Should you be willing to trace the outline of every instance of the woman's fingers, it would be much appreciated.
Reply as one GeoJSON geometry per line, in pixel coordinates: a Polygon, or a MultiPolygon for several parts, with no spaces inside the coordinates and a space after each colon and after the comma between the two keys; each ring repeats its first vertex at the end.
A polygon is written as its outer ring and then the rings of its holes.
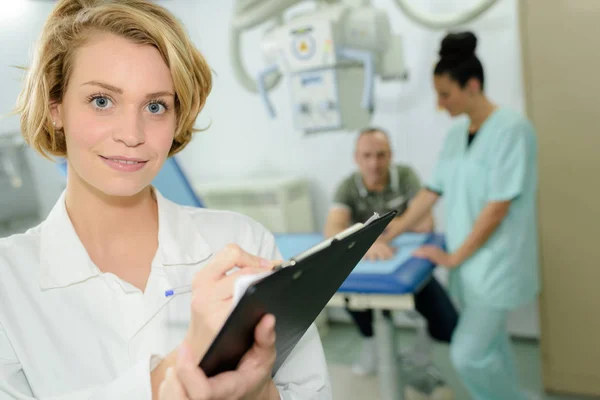
{"type": "Polygon", "coordinates": [[[244,371],[250,375],[259,375],[259,380],[270,374],[274,363],[276,359],[276,348],[275,317],[267,313],[261,320],[255,329],[255,341],[253,346],[244,356],[240,363],[239,370],[244,371]]]}
{"type": "Polygon", "coordinates": [[[188,398],[183,387],[179,381],[176,374],[174,367],[169,367],[166,372],[165,377],[159,388],[159,400],[188,400],[188,398]]]}
{"type": "Polygon", "coordinates": [[[254,275],[264,273],[269,271],[269,269],[248,267],[248,268],[241,269],[233,272],[225,276],[219,280],[214,284],[215,294],[218,299],[224,300],[228,299],[232,297],[236,280],[244,276],[254,275]]]}
{"type": "Polygon", "coordinates": [[[240,247],[234,244],[228,244],[225,248],[218,252],[215,256],[201,272],[205,272],[208,276],[209,279],[218,280],[224,276],[227,272],[236,267],[242,269],[247,268],[251,268],[267,270],[273,267],[273,262],[257,256],[252,255],[246,252],[240,247]]]}
{"type": "Polygon", "coordinates": [[[255,329],[255,343],[259,348],[268,350],[269,351],[274,350],[275,346],[275,317],[271,314],[266,314],[261,320],[255,329]]]}
{"type": "Polygon", "coordinates": [[[177,377],[186,394],[187,398],[191,400],[197,400],[212,399],[211,388],[208,379],[195,361],[187,344],[182,343],[180,347],[176,364],[176,369],[177,377]]]}

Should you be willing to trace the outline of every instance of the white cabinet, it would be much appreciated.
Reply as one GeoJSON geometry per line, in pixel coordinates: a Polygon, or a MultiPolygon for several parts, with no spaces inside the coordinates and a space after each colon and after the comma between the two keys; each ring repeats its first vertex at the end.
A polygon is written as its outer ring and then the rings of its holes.
{"type": "Polygon", "coordinates": [[[274,178],[255,178],[232,181],[208,182],[195,182],[194,188],[206,207],[233,211],[249,216],[262,224],[273,233],[292,233],[315,232],[315,224],[308,181],[301,178],[291,177],[276,177],[274,178]]]}

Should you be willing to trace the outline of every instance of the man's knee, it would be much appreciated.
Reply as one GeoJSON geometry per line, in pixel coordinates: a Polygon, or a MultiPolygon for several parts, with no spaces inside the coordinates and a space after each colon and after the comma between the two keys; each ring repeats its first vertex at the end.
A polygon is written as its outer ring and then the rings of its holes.
{"type": "Polygon", "coordinates": [[[421,291],[415,294],[415,308],[428,321],[428,330],[431,337],[436,340],[442,342],[449,342],[458,323],[458,313],[445,289],[438,283],[434,276],[423,288],[421,291]]]}

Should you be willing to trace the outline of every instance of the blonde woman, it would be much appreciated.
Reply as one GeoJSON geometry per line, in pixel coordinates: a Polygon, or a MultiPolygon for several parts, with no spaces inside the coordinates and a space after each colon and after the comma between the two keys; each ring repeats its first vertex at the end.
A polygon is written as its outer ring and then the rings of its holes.
{"type": "Polygon", "coordinates": [[[196,366],[230,310],[233,281],[238,275],[268,270],[280,256],[271,233],[249,218],[233,213],[183,207],[168,201],[150,185],[166,158],[182,150],[191,141],[195,121],[211,89],[211,70],[178,21],[164,8],[144,0],[59,0],[45,25],[18,104],[23,135],[30,146],[46,156],[60,156],[68,159],[68,186],[45,221],[25,233],[0,240],[0,399],[13,398],[94,399],[158,399],[162,389],[163,398],[330,399],[331,394],[322,347],[315,327],[311,327],[274,378],[269,375],[274,358],[274,321],[269,315],[258,325],[255,345],[236,371],[207,379],[196,366]],[[167,327],[167,316],[172,309],[189,309],[191,314],[189,328],[179,336],[167,327]],[[193,284],[192,294],[165,298],[166,289],[193,284]],[[234,274],[225,274],[235,266],[240,267],[234,274]]]}

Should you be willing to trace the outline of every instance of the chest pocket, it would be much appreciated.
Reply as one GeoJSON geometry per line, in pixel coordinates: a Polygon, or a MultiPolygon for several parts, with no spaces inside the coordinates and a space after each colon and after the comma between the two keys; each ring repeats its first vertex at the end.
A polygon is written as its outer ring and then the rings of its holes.
{"type": "MultiPolygon", "coordinates": [[[[188,292],[177,294],[171,297],[167,305],[165,306],[167,315],[167,321],[176,325],[188,325],[190,320],[192,294],[188,292]]],[[[202,261],[195,265],[185,265],[169,266],[164,269],[168,279],[171,288],[179,288],[191,286],[197,273],[207,265],[212,256],[207,259],[202,261]]]]}
{"type": "Polygon", "coordinates": [[[490,166],[488,161],[482,157],[467,157],[464,162],[463,166],[464,180],[463,185],[469,194],[469,198],[473,199],[481,205],[487,201],[489,189],[489,184],[490,166]]]}
{"type": "Polygon", "coordinates": [[[388,210],[395,209],[402,210],[403,212],[406,208],[406,205],[408,202],[409,195],[399,195],[387,201],[386,206],[388,210]]]}
{"type": "Polygon", "coordinates": [[[188,325],[190,321],[191,315],[191,307],[192,293],[182,293],[176,295],[172,297],[166,307],[167,317],[167,323],[177,325],[188,325]]]}

